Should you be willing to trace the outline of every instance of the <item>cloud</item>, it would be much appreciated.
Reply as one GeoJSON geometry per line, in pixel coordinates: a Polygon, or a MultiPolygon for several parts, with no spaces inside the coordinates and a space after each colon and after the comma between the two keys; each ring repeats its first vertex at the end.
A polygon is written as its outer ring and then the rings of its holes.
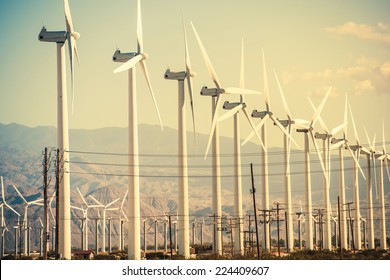
{"type": "Polygon", "coordinates": [[[371,40],[383,43],[388,46],[390,46],[390,30],[389,26],[383,23],[379,23],[375,26],[371,26],[366,24],[360,24],[353,22],[347,22],[340,26],[324,28],[326,32],[339,35],[350,35],[365,40],[371,40]]]}
{"type": "MultiPolygon", "coordinates": [[[[352,88],[355,94],[360,94],[373,92],[383,94],[390,94],[390,61],[380,63],[373,59],[369,59],[364,57],[359,57],[356,61],[357,65],[349,67],[337,69],[324,69],[323,71],[313,72],[306,72],[300,75],[301,80],[305,82],[320,82],[324,84],[330,84],[334,85],[338,83],[348,83],[351,90],[352,88]]],[[[318,96],[321,91],[317,92],[313,92],[312,94],[318,96]]]]}

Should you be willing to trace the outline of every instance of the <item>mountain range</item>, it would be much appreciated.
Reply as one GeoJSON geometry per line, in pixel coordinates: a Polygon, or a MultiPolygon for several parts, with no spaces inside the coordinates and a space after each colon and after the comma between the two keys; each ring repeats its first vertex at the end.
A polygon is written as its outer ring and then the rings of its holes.
{"type": "MultiPolygon", "coordinates": [[[[88,203],[95,204],[90,195],[104,205],[120,198],[112,207],[119,207],[127,189],[127,128],[114,128],[88,129],[71,129],[69,133],[70,144],[71,206],[82,207],[83,203],[76,188],[81,191],[88,203]]],[[[139,128],[141,219],[147,221],[146,236],[148,244],[152,245],[154,238],[154,221],[158,219],[158,243],[163,244],[163,225],[169,212],[175,218],[177,211],[177,161],[177,129],[165,127],[162,133],[159,126],[140,124],[139,128]]],[[[0,125],[0,174],[4,179],[6,201],[20,213],[23,213],[23,202],[11,185],[15,185],[28,201],[43,198],[43,149],[50,146],[51,155],[49,196],[54,194],[54,148],[56,144],[56,127],[29,127],[13,123],[0,125]]],[[[204,222],[204,242],[210,242],[212,227],[211,156],[203,160],[208,135],[197,134],[195,138],[192,132],[188,132],[189,198],[190,223],[196,222],[196,239],[199,240],[199,223],[204,222]]],[[[253,163],[255,188],[261,190],[261,168],[260,145],[248,141],[242,148],[243,212],[253,214],[250,171],[250,163],[253,163]]],[[[233,138],[220,137],[223,212],[227,217],[234,216],[233,203],[234,174],[233,149],[233,138]]],[[[282,148],[270,148],[268,152],[270,192],[270,202],[284,202],[284,154],[282,148]]],[[[292,192],[294,212],[300,210],[304,202],[304,160],[302,151],[292,150],[291,155],[292,192]]],[[[313,152],[312,161],[312,170],[313,208],[323,207],[322,171],[317,158],[313,152]]],[[[31,228],[31,250],[38,250],[39,242],[39,217],[43,218],[43,207],[31,205],[28,213],[31,228]]],[[[333,215],[337,210],[338,182],[338,156],[332,154],[331,200],[333,215]]],[[[12,250],[14,242],[13,226],[17,223],[16,215],[11,211],[5,209],[4,213],[9,232],[5,233],[5,250],[12,250]]],[[[81,235],[80,227],[82,212],[72,208],[72,247],[80,247],[81,235]]],[[[353,201],[353,188],[352,161],[346,151],[345,156],[346,193],[347,201],[353,201]]],[[[120,211],[107,211],[107,217],[113,219],[112,237],[114,246],[118,244],[119,222],[120,211]]],[[[359,190],[361,199],[362,215],[366,216],[365,200],[366,192],[366,183],[360,178],[359,190]]],[[[88,223],[90,248],[94,248],[94,238],[95,226],[92,221],[88,223]]],[[[390,200],[390,183],[385,177],[385,189],[387,206],[390,200]]],[[[90,210],[88,218],[92,220],[99,217],[100,213],[96,209],[90,210]]],[[[261,201],[262,193],[257,191],[257,208],[262,209],[261,201]]],[[[374,199],[374,207],[378,207],[378,200],[374,199]]],[[[390,228],[389,218],[386,227],[390,228]]],[[[124,207],[126,213],[127,202],[124,207]]],[[[379,225],[377,219],[374,224],[379,225]]],[[[387,209],[387,218],[390,213],[387,209]]]]}

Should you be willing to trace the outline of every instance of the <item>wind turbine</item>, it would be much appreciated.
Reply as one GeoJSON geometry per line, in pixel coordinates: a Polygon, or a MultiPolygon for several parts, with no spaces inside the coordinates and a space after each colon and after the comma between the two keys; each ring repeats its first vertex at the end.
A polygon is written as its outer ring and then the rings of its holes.
{"type": "MultiPolygon", "coordinates": [[[[320,115],[318,119],[322,129],[326,132],[322,133],[315,132],[315,138],[323,140],[323,160],[327,176],[324,176],[323,182],[323,186],[324,194],[323,201],[325,208],[324,217],[325,215],[324,224],[325,222],[324,233],[324,239],[323,248],[326,250],[332,250],[331,231],[331,215],[330,192],[330,188],[331,166],[330,168],[331,160],[331,154],[330,156],[331,147],[330,146],[332,137],[342,130],[347,124],[346,121],[330,130],[326,125],[320,115]]],[[[315,111],[315,107],[309,98],[310,103],[315,111]]]]}
{"type": "MultiPolygon", "coordinates": [[[[291,141],[298,147],[295,141],[291,136],[291,132],[292,131],[288,132],[285,127],[289,126],[289,131],[290,129],[289,122],[284,122],[284,125],[276,118],[273,116],[273,112],[271,110],[269,94],[268,82],[266,66],[264,52],[262,48],[263,69],[264,89],[264,97],[266,109],[267,110],[263,111],[253,110],[252,117],[257,118],[261,118],[260,123],[256,127],[256,131],[261,130],[261,141],[263,149],[262,158],[262,174],[263,202],[262,200],[263,209],[268,210],[270,209],[269,204],[269,189],[268,166],[268,159],[266,130],[266,121],[269,120],[279,127],[287,138],[291,141]]],[[[291,206],[291,187],[289,181],[287,178],[287,168],[286,171],[286,204],[289,204],[289,217],[291,218],[292,211],[291,206]]],[[[264,247],[266,250],[270,250],[270,246],[269,229],[270,225],[268,222],[266,225],[266,235],[264,239],[264,247]]],[[[288,234],[289,239],[288,241],[289,247],[289,251],[293,249],[292,223],[292,219],[290,219],[291,229],[288,234]]],[[[254,134],[252,131],[242,144],[244,145],[254,134]]],[[[288,156],[286,153],[289,153],[289,149],[285,149],[285,158],[286,160],[288,156]]],[[[280,88],[279,80],[278,82],[279,88],[280,88]]],[[[275,74],[277,79],[276,72],[275,74]]]]}
{"type": "Polygon", "coordinates": [[[43,206],[43,204],[38,202],[43,201],[43,199],[38,199],[31,201],[27,201],[23,195],[20,192],[15,185],[12,185],[12,186],[20,197],[22,199],[24,206],[23,224],[24,230],[24,253],[28,255],[29,255],[30,248],[29,231],[28,211],[28,206],[33,205],[43,206]]]}
{"type": "MultiPolygon", "coordinates": [[[[234,246],[235,254],[244,255],[244,239],[242,225],[243,218],[242,201],[242,191],[241,168],[241,156],[240,133],[240,122],[239,113],[242,112],[248,121],[254,132],[260,140],[261,139],[257,132],[253,123],[249,116],[244,99],[243,95],[240,95],[240,101],[231,103],[226,100],[222,108],[229,111],[223,115],[219,117],[217,121],[218,123],[229,118],[233,116],[234,118],[234,167],[235,165],[234,174],[235,181],[234,184],[234,212],[238,219],[238,226],[234,230],[234,246]]],[[[240,74],[240,88],[244,89],[244,45],[242,39],[241,67],[240,74]]]]}
{"type": "Polygon", "coordinates": [[[119,229],[119,249],[123,251],[124,249],[124,234],[123,229],[124,231],[123,224],[122,214],[127,223],[128,222],[128,218],[123,209],[126,198],[128,194],[128,189],[127,189],[123,198],[121,205],[119,209],[119,224],[120,222],[119,229]]]}
{"type": "Polygon", "coordinates": [[[69,160],[68,110],[67,99],[66,79],[65,58],[65,51],[64,44],[68,40],[70,62],[72,82],[72,93],[74,93],[74,55],[78,58],[78,53],[76,44],[76,40],[80,37],[79,33],[74,31],[68,0],[64,0],[64,8],[67,31],[48,31],[43,27],[38,37],[40,41],[47,42],[52,42],[57,44],[57,145],[59,150],[63,153],[62,158],[63,170],[62,179],[59,184],[60,193],[59,214],[60,212],[59,222],[59,254],[66,259],[71,259],[71,242],[70,209],[70,177],[69,173],[70,169],[69,160]]]}
{"type": "Polygon", "coordinates": [[[380,163],[379,168],[379,201],[380,207],[379,211],[380,229],[380,248],[381,250],[385,250],[387,249],[386,240],[386,223],[385,206],[384,183],[383,172],[384,174],[383,167],[384,169],[383,163],[385,163],[387,169],[388,179],[390,183],[390,176],[388,164],[388,160],[390,160],[390,154],[387,154],[386,149],[384,121],[382,118],[382,134],[383,138],[382,145],[382,155],[378,157],[379,163],[380,163]]]}
{"type": "Polygon", "coordinates": [[[109,206],[110,206],[119,200],[121,198],[118,198],[109,203],[105,205],[104,205],[93,197],[94,196],[89,195],[89,197],[97,203],[99,204],[103,211],[103,218],[102,233],[102,252],[106,252],[105,246],[106,238],[106,211],[114,210],[118,210],[118,208],[109,208],[109,206]]]}
{"type": "MultiPolygon", "coordinates": [[[[214,83],[217,88],[211,88],[203,87],[201,91],[201,95],[212,97],[212,118],[213,118],[206,150],[205,157],[206,158],[211,144],[212,142],[212,176],[213,180],[212,185],[212,197],[213,195],[212,207],[213,213],[216,217],[216,221],[217,225],[222,225],[221,219],[222,217],[221,194],[220,168],[219,145],[218,109],[221,107],[222,98],[220,98],[221,94],[236,94],[240,95],[247,94],[259,94],[259,92],[240,88],[236,88],[230,87],[226,88],[222,88],[215,71],[204,46],[192,22],[191,23],[192,27],[202,54],[204,60],[209,74],[214,83]]],[[[220,255],[222,254],[222,231],[214,231],[214,242],[213,247],[216,253],[220,255]]],[[[261,143],[260,137],[259,139],[261,143]]]]}
{"type": "Polygon", "coordinates": [[[4,217],[4,202],[1,202],[0,209],[1,207],[1,244],[0,259],[3,259],[4,255],[4,236],[6,231],[9,231],[6,225],[6,223],[4,217]]]}
{"type": "Polygon", "coordinates": [[[188,49],[186,30],[183,19],[184,40],[185,46],[185,60],[186,70],[179,72],[173,72],[169,69],[167,69],[164,75],[165,79],[174,80],[178,80],[178,162],[178,201],[179,199],[178,208],[179,214],[182,218],[179,222],[178,226],[180,234],[179,239],[179,253],[187,259],[190,258],[189,229],[189,225],[188,194],[188,165],[187,148],[186,125],[186,117],[184,84],[184,80],[187,79],[192,114],[192,118],[194,133],[194,138],[196,134],[195,129],[194,109],[193,104],[193,94],[192,77],[196,76],[192,69],[188,49]]]}
{"type": "Polygon", "coordinates": [[[372,183],[370,161],[371,156],[371,152],[360,144],[360,142],[353,115],[352,111],[349,105],[349,109],[353,127],[356,145],[350,146],[353,151],[355,151],[357,161],[354,162],[354,199],[355,207],[354,226],[355,236],[354,240],[355,242],[354,246],[356,250],[361,250],[361,225],[360,216],[361,218],[360,209],[360,201],[358,172],[358,161],[360,157],[361,152],[367,155],[367,192],[368,214],[369,229],[368,236],[368,245],[371,250],[371,246],[374,246],[374,226],[373,222],[372,201],[372,183]]]}
{"type": "Polygon", "coordinates": [[[137,99],[136,88],[136,77],[135,66],[139,63],[143,72],[151,94],[160,123],[162,131],[163,130],[163,126],[158,108],[150,81],[145,61],[148,56],[144,51],[143,44],[143,39],[140,0],[137,0],[137,52],[121,53],[119,49],[116,50],[113,56],[113,62],[124,62],[121,66],[114,70],[114,73],[116,73],[128,70],[128,81],[129,85],[128,90],[129,100],[128,115],[128,139],[129,143],[128,147],[129,159],[129,182],[128,191],[129,189],[128,206],[129,221],[128,234],[128,259],[141,260],[140,249],[140,209],[139,186],[139,158],[138,135],[137,99]]]}
{"type": "MultiPolygon", "coordinates": [[[[325,176],[327,177],[326,169],[325,169],[323,161],[316,142],[314,136],[313,130],[315,125],[329,95],[331,90],[331,86],[320,104],[316,109],[311,121],[296,119],[294,121],[296,126],[301,126],[296,131],[304,133],[304,139],[305,151],[304,149],[305,161],[305,213],[308,217],[312,217],[312,208],[311,185],[311,180],[310,159],[309,142],[309,138],[308,134],[310,134],[313,143],[322,167],[325,176]]],[[[306,249],[313,250],[313,226],[311,222],[306,223],[307,226],[305,230],[306,236],[306,249]]],[[[310,220],[310,218],[307,219],[310,220]]]]}
{"type": "MultiPolygon", "coordinates": [[[[341,231],[341,236],[339,236],[341,243],[341,248],[348,249],[347,234],[347,221],[345,205],[346,204],[345,187],[344,165],[344,161],[343,150],[346,149],[350,152],[356,166],[360,171],[363,177],[365,178],[364,174],[360,166],[359,162],[351,148],[351,147],[347,138],[347,126],[343,126],[343,137],[338,139],[334,138],[331,140],[331,144],[330,150],[338,148],[339,152],[339,184],[340,206],[340,215],[339,219],[341,231]]],[[[347,96],[346,94],[344,114],[344,123],[348,123],[348,111],[347,107],[348,103],[347,96]]]]}

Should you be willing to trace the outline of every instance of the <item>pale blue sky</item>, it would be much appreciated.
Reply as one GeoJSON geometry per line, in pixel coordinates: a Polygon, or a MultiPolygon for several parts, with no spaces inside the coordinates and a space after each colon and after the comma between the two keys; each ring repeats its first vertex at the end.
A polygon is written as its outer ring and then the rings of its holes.
{"type": "MultiPolygon", "coordinates": [[[[210,121],[210,98],[198,95],[202,85],[212,85],[189,22],[192,20],[207,50],[223,86],[238,86],[241,37],[245,43],[245,57],[246,87],[263,91],[261,49],[265,48],[271,103],[275,116],[285,117],[272,69],[276,69],[282,81],[287,100],[294,117],[309,119],[312,114],[307,95],[318,105],[328,86],[332,85],[334,90],[324,109],[323,118],[332,127],[342,122],[345,91],[347,92],[357,120],[360,137],[364,139],[363,125],[367,126],[369,133],[381,139],[380,121],[383,115],[387,128],[390,127],[390,41],[390,1],[282,1],[232,0],[168,1],[144,0],[142,4],[142,14],[145,50],[149,55],[147,63],[164,126],[177,127],[177,82],[164,80],[163,75],[168,66],[174,71],[184,70],[184,51],[181,12],[185,14],[190,53],[194,71],[199,74],[194,78],[196,121],[199,132],[208,133],[210,121]]],[[[56,44],[39,42],[37,36],[43,24],[49,30],[65,30],[65,23],[62,0],[51,1],[47,0],[33,1],[28,0],[10,1],[0,0],[0,122],[5,124],[15,122],[30,126],[56,125],[56,44]]],[[[113,70],[120,64],[112,62],[112,56],[117,46],[124,52],[136,50],[136,0],[107,1],[97,0],[69,1],[75,29],[82,34],[78,42],[81,65],[76,67],[76,97],[74,114],[69,114],[69,128],[85,128],[90,129],[109,126],[127,127],[127,77],[125,73],[113,74],[113,70]]],[[[143,75],[137,71],[139,106],[139,123],[159,124],[143,75]]],[[[246,99],[249,110],[265,108],[263,96],[246,99]]],[[[275,128],[270,134],[270,146],[281,146],[281,133],[275,128]]],[[[221,135],[232,136],[232,122],[226,121],[221,127],[221,135]]],[[[250,129],[243,123],[243,138],[250,129]]],[[[188,113],[188,130],[192,129],[188,113]]]]}

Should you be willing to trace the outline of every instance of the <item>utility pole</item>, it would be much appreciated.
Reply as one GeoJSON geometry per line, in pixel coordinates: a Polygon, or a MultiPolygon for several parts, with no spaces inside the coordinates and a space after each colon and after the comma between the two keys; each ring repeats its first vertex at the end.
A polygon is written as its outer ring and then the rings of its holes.
{"type": "MultiPolygon", "coordinates": [[[[271,212],[275,212],[273,210],[265,209],[257,210],[261,212],[262,212],[263,217],[263,221],[259,221],[264,224],[264,238],[266,238],[267,234],[267,224],[271,222],[271,212]]],[[[271,250],[271,235],[269,231],[269,235],[270,241],[269,239],[270,245],[270,252],[271,250]]],[[[265,247],[264,250],[267,250],[265,247]]],[[[271,229],[270,225],[269,228],[270,229],[271,229]]]]}
{"type": "Polygon", "coordinates": [[[300,220],[303,213],[304,212],[296,212],[298,224],[298,237],[299,249],[302,250],[302,245],[301,230],[301,220],[300,220]]]}
{"type": "Polygon", "coordinates": [[[60,181],[60,162],[59,149],[57,149],[56,152],[56,198],[56,234],[55,239],[56,237],[55,248],[55,258],[58,259],[59,259],[59,254],[58,256],[59,250],[59,207],[60,193],[59,189],[60,181]]]}
{"type": "Polygon", "coordinates": [[[169,228],[170,244],[170,255],[171,259],[173,258],[173,254],[172,245],[173,245],[172,240],[172,231],[171,218],[171,214],[168,215],[169,223],[169,228]]]}
{"type": "Polygon", "coordinates": [[[342,240],[341,235],[341,225],[342,221],[341,223],[340,207],[340,198],[338,195],[338,215],[339,219],[338,222],[339,220],[338,226],[339,238],[338,242],[339,248],[340,259],[342,259],[342,246],[341,242],[342,244],[341,238],[342,240]]]}
{"type": "Polygon", "coordinates": [[[253,164],[252,163],[250,164],[251,170],[251,177],[252,187],[251,191],[253,199],[254,215],[255,225],[256,237],[257,255],[258,259],[260,259],[260,253],[259,240],[258,231],[257,214],[256,201],[255,196],[256,190],[254,186],[253,166],[253,164]]]}
{"type": "Polygon", "coordinates": [[[355,255],[355,248],[354,235],[352,222],[351,213],[350,205],[354,203],[353,202],[349,202],[347,203],[346,204],[348,209],[348,213],[350,221],[351,234],[352,240],[352,247],[355,255]]]}
{"type": "Polygon", "coordinates": [[[285,210],[282,208],[280,208],[280,204],[279,202],[277,202],[273,204],[276,204],[276,210],[277,226],[277,240],[278,254],[279,258],[280,256],[280,228],[279,224],[280,226],[280,221],[284,221],[282,220],[280,220],[279,215],[279,211],[281,210],[285,210]]]}
{"type": "Polygon", "coordinates": [[[47,257],[49,242],[49,221],[48,217],[49,213],[48,208],[48,149],[49,148],[45,147],[44,156],[43,168],[44,188],[44,230],[43,251],[43,259],[47,261],[47,257]]]}

